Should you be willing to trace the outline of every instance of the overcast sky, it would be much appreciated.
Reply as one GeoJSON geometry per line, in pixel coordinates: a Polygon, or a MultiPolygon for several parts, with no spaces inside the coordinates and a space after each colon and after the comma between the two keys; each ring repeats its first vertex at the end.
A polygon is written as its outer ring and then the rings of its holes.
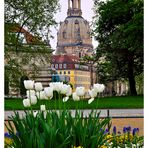
{"type": "MultiPolygon", "coordinates": [[[[93,0],[81,0],[81,4],[82,14],[83,18],[90,22],[92,21],[92,18],[94,15],[92,8],[93,8],[93,0]]],[[[67,16],[68,2],[68,0],[58,0],[60,1],[61,9],[55,16],[56,21],[59,23],[60,21],[64,21],[67,16]]],[[[50,41],[51,47],[54,49],[56,49],[57,39],[57,33],[56,29],[52,28],[51,31],[52,29],[52,34],[54,37],[54,39],[50,41]]],[[[93,40],[93,42],[92,42],[94,47],[98,46],[97,45],[97,42],[93,40]]]]}

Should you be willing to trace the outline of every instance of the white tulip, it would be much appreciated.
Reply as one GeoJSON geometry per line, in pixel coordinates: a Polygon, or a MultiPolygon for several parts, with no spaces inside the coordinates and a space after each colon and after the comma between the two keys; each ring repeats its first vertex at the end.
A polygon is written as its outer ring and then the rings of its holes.
{"type": "Polygon", "coordinates": [[[81,97],[85,95],[85,88],[83,87],[78,87],[77,86],[76,91],[77,96],[80,96],[81,97]]]}
{"type": "Polygon", "coordinates": [[[31,106],[30,101],[30,99],[24,99],[23,102],[24,107],[30,107],[31,106]]]}
{"type": "Polygon", "coordinates": [[[35,90],[28,90],[26,91],[27,97],[28,98],[30,98],[30,96],[35,96],[35,90]]]}
{"type": "Polygon", "coordinates": [[[38,113],[37,111],[33,111],[33,116],[36,117],[38,113]]]}
{"type": "Polygon", "coordinates": [[[36,94],[38,98],[38,99],[43,100],[48,100],[48,99],[44,91],[39,91],[41,92],[36,92],[36,94]]]}
{"type": "Polygon", "coordinates": [[[136,148],[136,144],[132,144],[132,148],[136,148]]]}
{"type": "Polygon", "coordinates": [[[68,96],[68,97],[72,95],[72,89],[70,85],[68,85],[66,96],[68,96]]]}
{"type": "Polygon", "coordinates": [[[73,100],[75,101],[79,101],[80,99],[79,95],[78,97],[75,91],[72,95],[73,100]]]}
{"type": "Polygon", "coordinates": [[[35,90],[38,91],[42,91],[43,89],[42,83],[38,82],[34,84],[35,86],[35,90]]]}
{"type": "Polygon", "coordinates": [[[94,84],[94,90],[98,93],[99,93],[103,92],[105,88],[104,84],[100,84],[96,83],[98,84],[94,84]]]}
{"type": "Polygon", "coordinates": [[[45,95],[51,99],[53,98],[53,88],[51,87],[47,87],[45,88],[44,89],[45,95]]]}
{"type": "Polygon", "coordinates": [[[40,105],[40,110],[42,111],[46,111],[46,109],[45,105],[40,105]]]}
{"type": "Polygon", "coordinates": [[[30,98],[30,102],[33,106],[34,105],[37,103],[37,97],[35,96],[31,96],[30,98]]]}
{"type": "Polygon", "coordinates": [[[69,98],[70,97],[64,97],[63,100],[63,102],[67,102],[69,98]]]}
{"type": "Polygon", "coordinates": [[[61,89],[61,94],[66,94],[68,90],[68,85],[64,84],[63,85],[61,89]]]}
{"type": "Polygon", "coordinates": [[[25,88],[30,90],[33,89],[34,89],[34,81],[30,80],[24,80],[24,84],[25,88]]]}
{"type": "Polygon", "coordinates": [[[63,86],[63,82],[53,82],[48,85],[53,88],[54,91],[60,92],[63,86]]]}
{"type": "Polygon", "coordinates": [[[88,100],[88,104],[91,104],[94,100],[94,98],[92,98],[88,100]]]}
{"type": "Polygon", "coordinates": [[[95,89],[90,90],[88,91],[91,98],[95,98],[97,95],[97,93],[95,89]]]}

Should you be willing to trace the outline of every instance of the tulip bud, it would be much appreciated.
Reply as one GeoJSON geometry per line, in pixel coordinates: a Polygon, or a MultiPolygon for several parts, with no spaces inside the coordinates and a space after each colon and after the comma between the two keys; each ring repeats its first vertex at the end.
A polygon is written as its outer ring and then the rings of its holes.
{"type": "Polygon", "coordinates": [[[88,104],[91,104],[94,100],[94,98],[92,98],[88,100],[88,104]]]}
{"type": "Polygon", "coordinates": [[[24,80],[24,84],[25,88],[29,90],[34,89],[34,81],[30,80],[24,80]]]}
{"type": "Polygon", "coordinates": [[[36,96],[37,94],[38,99],[43,100],[48,100],[47,96],[46,96],[44,91],[39,91],[41,92],[36,92],[36,96]]]}
{"type": "Polygon", "coordinates": [[[36,117],[38,113],[37,111],[33,111],[33,116],[36,117]]]}
{"type": "Polygon", "coordinates": [[[68,97],[72,95],[72,89],[70,85],[68,85],[66,96],[68,96],[68,97]]]}
{"type": "Polygon", "coordinates": [[[100,84],[96,83],[98,84],[94,84],[94,90],[98,93],[99,93],[103,92],[105,88],[104,84],[100,84]]]}
{"type": "Polygon", "coordinates": [[[69,98],[70,97],[64,97],[63,100],[63,102],[67,102],[69,98]]]}
{"type": "Polygon", "coordinates": [[[63,85],[61,89],[61,94],[66,94],[68,90],[68,85],[64,84],[63,85]]]}
{"type": "Polygon", "coordinates": [[[24,99],[23,102],[24,107],[30,107],[31,106],[30,101],[30,99],[24,99]]]}
{"type": "Polygon", "coordinates": [[[26,91],[27,97],[28,98],[32,97],[30,96],[35,96],[35,90],[28,90],[26,91]]]}
{"type": "Polygon", "coordinates": [[[76,91],[77,96],[81,97],[85,95],[85,88],[83,87],[78,87],[77,86],[76,91]]]}
{"type": "Polygon", "coordinates": [[[31,104],[34,105],[37,103],[37,99],[36,96],[31,96],[30,99],[31,104]]]}
{"type": "Polygon", "coordinates": [[[79,95],[78,97],[75,91],[72,95],[74,101],[79,101],[80,99],[79,95]]]}
{"type": "Polygon", "coordinates": [[[36,83],[35,84],[35,90],[38,91],[42,91],[43,88],[42,83],[38,82],[36,83]]]}
{"type": "Polygon", "coordinates": [[[54,83],[50,83],[49,86],[53,88],[53,92],[54,91],[60,92],[62,87],[63,87],[63,82],[52,82],[54,83]]]}
{"type": "Polygon", "coordinates": [[[46,109],[45,105],[40,105],[40,110],[42,111],[46,111],[46,109]]]}
{"type": "Polygon", "coordinates": [[[44,88],[45,95],[49,98],[52,99],[53,97],[53,88],[51,87],[48,87],[44,88]]]}
{"type": "Polygon", "coordinates": [[[91,89],[93,90],[89,90],[89,94],[91,98],[95,98],[97,95],[97,93],[95,89],[91,89]]]}

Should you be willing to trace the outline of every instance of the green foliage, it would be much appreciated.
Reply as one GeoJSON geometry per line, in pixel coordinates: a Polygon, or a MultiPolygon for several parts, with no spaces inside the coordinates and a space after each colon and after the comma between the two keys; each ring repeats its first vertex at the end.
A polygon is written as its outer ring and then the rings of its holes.
{"type": "Polygon", "coordinates": [[[5,23],[9,23],[18,24],[22,27],[25,28],[27,27],[27,30],[35,35],[39,36],[41,37],[42,35],[46,36],[48,32],[49,33],[50,33],[49,28],[50,30],[50,26],[56,23],[54,19],[54,15],[58,9],[59,7],[58,1],[56,0],[31,0],[33,1],[25,0],[27,1],[22,0],[18,1],[14,0],[5,0],[5,23]]]}
{"type": "Polygon", "coordinates": [[[93,111],[89,114],[89,118],[83,118],[83,112],[82,114],[77,110],[75,114],[75,117],[73,118],[70,111],[67,111],[63,110],[65,111],[60,111],[58,115],[58,113],[53,111],[47,112],[38,112],[38,113],[35,118],[32,111],[26,112],[25,116],[21,119],[21,118],[18,113],[19,112],[15,112],[15,115],[8,118],[13,121],[8,121],[9,128],[6,124],[5,124],[11,137],[13,137],[13,141],[12,145],[16,148],[27,148],[25,147],[34,148],[43,148],[47,147],[54,148],[62,148],[76,146],[81,146],[84,148],[90,147],[92,148],[101,147],[106,140],[105,138],[106,134],[105,135],[106,126],[111,123],[109,118],[101,119],[99,118],[100,112],[99,114],[93,111]],[[19,133],[16,136],[16,134],[15,130],[19,133]],[[14,127],[12,126],[14,123],[14,127]]]}
{"type": "Polygon", "coordinates": [[[138,95],[139,94],[143,94],[144,80],[144,74],[142,72],[141,74],[135,77],[136,81],[136,86],[138,95]]]}
{"type": "Polygon", "coordinates": [[[43,1],[37,0],[25,0],[27,1],[21,0],[18,1],[14,0],[6,0],[5,3],[5,59],[6,61],[5,66],[5,70],[8,75],[9,73],[9,85],[12,87],[19,88],[20,83],[19,79],[24,75],[29,75],[30,73],[26,71],[26,66],[29,67],[32,72],[31,74],[34,78],[38,72],[40,67],[45,64],[50,63],[50,56],[52,51],[50,46],[49,43],[49,39],[51,38],[50,31],[51,33],[50,28],[51,26],[56,24],[56,23],[53,16],[59,8],[58,0],[41,0],[43,1]],[[27,31],[25,35],[24,33],[24,29],[27,31]]]}
{"type": "Polygon", "coordinates": [[[131,94],[136,95],[135,82],[134,77],[142,72],[143,72],[143,0],[138,1],[132,0],[112,0],[103,2],[95,0],[95,4],[94,9],[96,14],[94,26],[95,27],[94,34],[96,36],[96,40],[100,43],[99,44],[97,49],[96,58],[99,59],[103,56],[105,60],[103,64],[98,63],[98,73],[101,74],[100,77],[101,78],[108,80],[106,81],[119,79],[124,78],[129,80],[131,94]]]}

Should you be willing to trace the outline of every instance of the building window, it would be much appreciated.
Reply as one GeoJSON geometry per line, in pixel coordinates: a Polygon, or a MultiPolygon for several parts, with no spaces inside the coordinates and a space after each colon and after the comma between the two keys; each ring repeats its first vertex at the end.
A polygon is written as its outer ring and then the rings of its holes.
{"type": "Polygon", "coordinates": [[[67,64],[63,64],[63,68],[66,69],[67,68],[67,64]]]}
{"type": "Polygon", "coordinates": [[[66,36],[66,32],[63,32],[63,37],[65,40],[66,36]]]}
{"type": "Polygon", "coordinates": [[[59,64],[59,69],[62,69],[62,64],[59,64]]]}
{"type": "Polygon", "coordinates": [[[75,20],[75,24],[79,24],[79,21],[77,20],[75,20]]]}
{"type": "Polygon", "coordinates": [[[70,74],[70,71],[68,71],[68,74],[70,74]]]}
{"type": "Polygon", "coordinates": [[[63,74],[62,73],[60,70],[59,74],[63,74]]]}
{"type": "Polygon", "coordinates": [[[66,71],[64,71],[64,74],[66,74],[66,71]]]}
{"type": "Polygon", "coordinates": [[[58,64],[55,64],[55,68],[58,69],[58,64]]]}
{"type": "Polygon", "coordinates": [[[53,65],[52,63],[51,68],[54,68],[54,64],[53,65]]]}

